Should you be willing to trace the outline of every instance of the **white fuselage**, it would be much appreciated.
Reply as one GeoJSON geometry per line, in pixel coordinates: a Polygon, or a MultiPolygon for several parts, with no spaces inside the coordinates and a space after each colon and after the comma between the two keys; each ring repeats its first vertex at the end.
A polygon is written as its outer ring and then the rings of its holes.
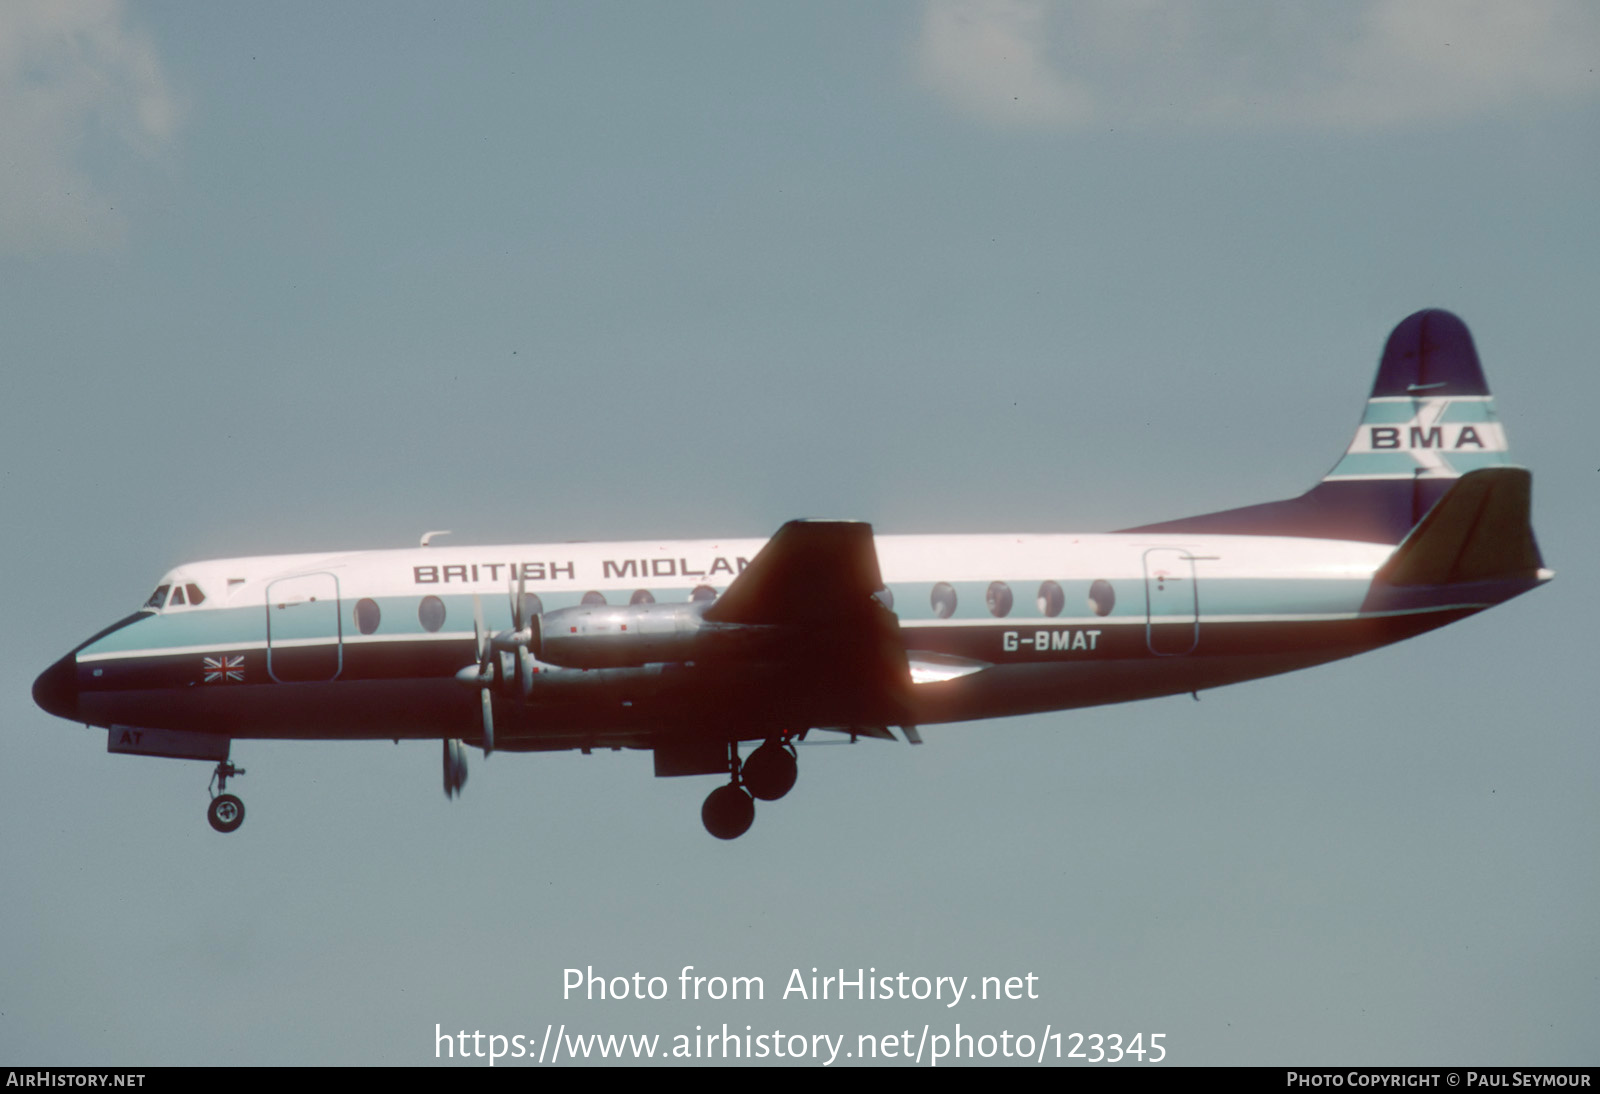
{"type": "MultiPolygon", "coordinates": [[[[591,603],[681,603],[721,593],[764,545],[761,539],[449,547],[217,560],[179,566],[161,580],[167,594],[133,621],[77,649],[78,719],[94,724],[168,728],[244,737],[473,737],[475,697],[454,678],[475,660],[474,607],[492,632],[511,626],[510,594],[519,576],[534,614],[591,603]]],[[[1444,624],[1488,604],[1470,601],[1376,611],[1365,607],[1375,572],[1394,550],[1384,544],[1278,537],[1125,535],[876,536],[876,554],[911,670],[913,722],[926,724],[1089,705],[1206,688],[1343,657],[1444,624]]],[[[647,746],[654,733],[725,721],[732,737],[752,739],[814,725],[867,724],[875,712],[829,704],[829,680],[800,678],[784,664],[690,664],[588,670],[544,664],[531,697],[513,702],[498,697],[500,747],[647,746]],[[785,698],[774,704],[740,692],[776,688],[785,698]]]]}

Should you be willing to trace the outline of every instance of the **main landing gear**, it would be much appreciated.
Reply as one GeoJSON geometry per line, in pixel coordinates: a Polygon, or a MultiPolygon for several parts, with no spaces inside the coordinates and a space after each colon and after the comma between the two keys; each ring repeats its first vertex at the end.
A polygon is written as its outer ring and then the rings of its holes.
{"type": "Polygon", "coordinates": [[[223,792],[228,778],[245,775],[245,769],[235,767],[231,761],[225,760],[218,763],[213,773],[211,784],[216,786],[207,814],[209,823],[218,832],[229,833],[238,829],[244,821],[245,809],[241,799],[232,794],[223,792]]]}
{"type": "Polygon", "coordinates": [[[765,742],[740,765],[737,741],[729,745],[729,783],[712,791],[702,806],[702,821],[708,832],[716,838],[727,840],[735,839],[748,831],[755,817],[754,798],[772,802],[781,798],[794,786],[797,776],[797,756],[788,734],[765,742]]]}
{"type": "Polygon", "coordinates": [[[766,801],[779,800],[792,789],[797,779],[797,758],[794,745],[785,738],[770,740],[758,748],[744,763],[740,774],[743,782],[754,797],[766,801]]]}

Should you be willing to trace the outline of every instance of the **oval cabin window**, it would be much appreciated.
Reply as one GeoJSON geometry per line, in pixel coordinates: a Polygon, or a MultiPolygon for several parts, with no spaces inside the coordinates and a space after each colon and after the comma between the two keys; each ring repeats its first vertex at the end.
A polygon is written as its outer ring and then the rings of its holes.
{"type": "Polygon", "coordinates": [[[353,611],[357,628],[361,634],[368,635],[373,634],[378,628],[381,617],[381,612],[377,602],[369,597],[358,600],[353,611]]]}
{"type": "Polygon", "coordinates": [[[442,627],[446,617],[446,610],[443,601],[438,597],[430,595],[423,598],[418,610],[419,620],[424,629],[429,632],[438,632],[442,627]]]}

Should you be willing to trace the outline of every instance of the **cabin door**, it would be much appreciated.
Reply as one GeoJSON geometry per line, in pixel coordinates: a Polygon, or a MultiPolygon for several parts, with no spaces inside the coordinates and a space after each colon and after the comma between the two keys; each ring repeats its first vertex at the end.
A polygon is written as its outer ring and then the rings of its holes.
{"type": "Polygon", "coordinates": [[[309,682],[333,680],[342,670],[342,643],[338,580],[332,573],[311,573],[277,580],[267,587],[268,672],[277,682],[309,682]]]}
{"type": "Polygon", "coordinates": [[[1165,657],[1190,653],[1198,643],[1198,595],[1193,556],[1186,550],[1175,548],[1153,548],[1145,551],[1144,562],[1147,604],[1147,644],[1152,653],[1165,657]]]}

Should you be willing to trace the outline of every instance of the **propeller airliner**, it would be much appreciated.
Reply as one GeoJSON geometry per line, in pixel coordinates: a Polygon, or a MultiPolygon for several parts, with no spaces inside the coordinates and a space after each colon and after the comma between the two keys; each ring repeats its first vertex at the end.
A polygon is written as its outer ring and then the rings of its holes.
{"type": "Polygon", "coordinates": [[[1428,309],[1404,319],[1389,337],[1360,426],[1346,452],[1319,485],[1295,498],[1102,534],[876,535],[868,523],[797,519],[769,538],[469,547],[422,544],[411,549],[241,558],[186,563],[166,573],[140,609],[85,640],[37,677],[32,695],[46,712],[107,731],[108,751],[215,762],[208,819],[222,833],[239,828],[245,807],[228,789],[233,742],[254,739],[434,739],[442,742],[444,792],[455,796],[466,782],[467,752],[650,749],[656,776],[720,775],[701,815],[710,834],[731,840],[750,828],[757,800],[781,799],[797,781],[797,742],[818,729],[921,743],[920,727],[1188,693],[1346,658],[1468,617],[1549,581],[1530,526],[1531,473],[1513,465],[1469,331],[1452,313],[1428,309]]]}

